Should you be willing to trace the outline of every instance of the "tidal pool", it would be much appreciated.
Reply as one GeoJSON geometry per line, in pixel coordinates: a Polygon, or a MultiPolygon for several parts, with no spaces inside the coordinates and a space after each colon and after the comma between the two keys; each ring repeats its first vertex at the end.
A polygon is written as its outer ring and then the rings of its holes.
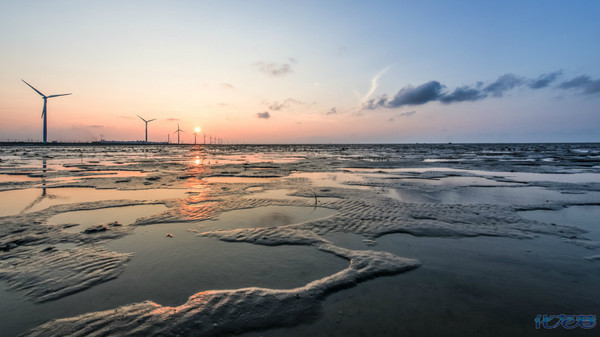
{"type": "Polygon", "coordinates": [[[353,182],[363,182],[364,178],[359,175],[345,172],[294,172],[285,179],[300,178],[305,178],[309,180],[314,187],[326,187],[341,188],[364,189],[372,189],[368,186],[354,185],[350,184],[353,182]]]}
{"type": "Polygon", "coordinates": [[[0,216],[15,215],[21,213],[27,213],[41,210],[53,205],[89,202],[107,200],[158,200],[176,198],[185,198],[187,195],[185,189],[158,189],[136,190],[97,189],[93,188],[37,188],[35,189],[12,190],[0,192],[0,199],[6,202],[0,203],[0,216]]]}
{"type": "Polygon", "coordinates": [[[395,189],[387,195],[402,202],[413,203],[476,204],[496,204],[515,205],[542,204],[555,201],[560,202],[592,202],[600,199],[600,192],[590,192],[575,194],[567,194],[554,190],[538,187],[480,187],[460,187],[448,190],[429,192],[410,188],[404,189],[395,189]]]}
{"type": "Polygon", "coordinates": [[[587,238],[597,241],[600,241],[600,206],[571,206],[558,210],[538,210],[518,212],[520,216],[529,219],[549,223],[554,223],[582,228],[588,232],[580,236],[587,238]]]}
{"type": "MultiPolygon", "coordinates": [[[[163,305],[175,306],[184,303],[189,296],[201,291],[250,287],[261,287],[277,289],[286,289],[303,286],[313,281],[335,273],[347,267],[350,261],[309,246],[264,246],[245,243],[233,243],[197,236],[197,229],[229,229],[246,227],[284,225],[335,215],[335,210],[317,207],[268,206],[258,208],[237,210],[223,213],[217,220],[194,223],[168,223],[135,227],[134,233],[105,244],[108,249],[133,255],[125,270],[118,278],[95,286],[84,291],[49,302],[34,304],[24,299],[19,291],[0,291],[0,312],[4,314],[1,322],[5,333],[15,335],[51,319],[76,315],[87,312],[110,309],[126,304],[151,300],[163,305]]],[[[114,208],[104,215],[102,210],[70,212],[51,218],[53,223],[60,223],[64,220],[87,219],[86,213],[96,211],[108,221],[121,211],[134,208],[136,212],[149,211],[138,206],[114,208]]],[[[159,205],[142,205],[147,206],[165,206],[159,205]]]]}
{"type": "Polygon", "coordinates": [[[321,336],[344,337],[372,336],[391,337],[400,335],[413,336],[539,336],[595,336],[595,331],[578,329],[535,330],[534,319],[537,315],[546,313],[597,314],[600,303],[600,275],[597,261],[589,261],[582,258],[590,250],[568,244],[557,238],[545,236],[534,240],[523,240],[493,237],[455,238],[438,238],[416,237],[406,234],[391,234],[378,238],[376,246],[368,247],[362,243],[363,236],[349,233],[336,233],[325,237],[336,245],[353,249],[370,249],[388,251],[398,255],[419,259],[424,265],[409,273],[376,279],[332,295],[325,300],[323,316],[313,323],[290,328],[247,333],[242,337],[275,336],[321,336]]]}
{"type": "Polygon", "coordinates": [[[298,223],[306,221],[324,218],[334,215],[338,211],[322,207],[277,206],[268,206],[263,207],[235,210],[222,213],[217,219],[213,220],[204,221],[193,227],[202,231],[224,230],[228,230],[240,228],[248,228],[281,226],[298,223]]]}
{"type": "Polygon", "coordinates": [[[116,207],[112,207],[93,210],[77,211],[63,213],[50,217],[47,221],[47,225],[76,224],[78,225],[63,229],[68,232],[80,232],[93,225],[103,224],[116,221],[123,225],[128,225],[134,223],[136,219],[143,217],[150,216],[167,210],[166,206],[159,204],[157,205],[143,205],[116,207]]]}
{"type": "Polygon", "coordinates": [[[210,183],[223,183],[227,184],[242,183],[262,183],[260,184],[275,182],[278,178],[274,178],[268,177],[270,178],[258,177],[238,177],[218,176],[213,177],[208,177],[201,179],[204,181],[210,183]]]}

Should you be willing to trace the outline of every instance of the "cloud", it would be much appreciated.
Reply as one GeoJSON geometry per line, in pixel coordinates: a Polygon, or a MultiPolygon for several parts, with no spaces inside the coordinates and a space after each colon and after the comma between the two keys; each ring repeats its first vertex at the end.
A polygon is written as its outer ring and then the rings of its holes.
{"type": "Polygon", "coordinates": [[[268,111],[264,111],[266,112],[259,113],[261,112],[257,113],[257,117],[260,118],[265,119],[269,119],[270,117],[270,115],[268,111]]]}
{"type": "Polygon", "coordinates": [[[468,101],[475,101],[483,99],[488,96],[480,90],[472,87],[464,86],[463,87],[459,87],[449,94],[443,95],[440,97],[440,101],[445,104],[449,104],[454,103],[468,101]]]}
{"type": "MultiPolygon", "coordinates": [[[[547,87],[562,75],[562,71],[554,71],[556,72],[546,73],[541,75],[535,79],[529,79],[509,73],[500,76],[493,82],[486,85],[482,82],[476,82],[475,85],[458,87],[451,91],[446,91],[444,85],[437,81],[430,81],[416,87],[409,85],[402,88],[394,97],[390,98],[385,94],[375,98],[364,101],[361,108],[369,110],[380,108],[398,108],[404,106],[413,106],[422,105],[434,101],[438,101],[444,104],[449,104],[463,102],[472,102],[482,100],[490,97],[502,97],[506,92],[521,86],[526,85],[532,89],[539,89],[547,87]]],[[[589,76],[582,76],[563,83],[558,87],[565,89],[570,88],[582,88],[584,93],[589,94],[600,92],[600,80],[593,81],[589,76]]]]}
{"type": "Polygon", "coordinates": [[[539,89],[544,88],[548,86],[553,82],[561,75],[562,75],[562,71],[559,70],[551,73],[547,73],[540,75],[537,79],[533,80],[533,79],[528,81],[528,86],[533,89],[539,89]]]}
{"type": "Polygon", "coordinates": [[[398,107],[406,105],[421,105],[437,99],[439,98],[443,87],[438,81],[430,81],[414,88],[409,86],[401,89],[388,103],[391,107],[398,107]]]}
{"type": "Polygon", "coordinates": [[[384,75],[391,67],[392,66],[389,66],[383,69],[374,76],[371,81],[370,88],[369,90],[361,100],[362,105],[363,104],[368,101],[371,96],[380,84],[378,82],[380,77],[384,75]]]}
{"type": "Polygon", "coordinates": [[[337,111],[336,107],[332,107],[332,108],[324,114],[329,115],[330,115],[338,113],[337,112],[337,111]]]}
{"type": "Polygon", "coordinates": [[[293,104],[298,104],[302,105],[306,104],[306,103],[296,100],[292,98],[287,98],[282,102],[280,103],[276,101],[271,103],[267,102],[263,102],[267,105],[268,108],[272,110],[277,111],[288,108],[293,104]]]}
{"type": "Polygon", "coordinates": [[[168,118],[167,121],[180,121],[180,119],[178,118],[168,118]]]}
{"type": "Polygon", "coordinates": [[[592,81],[590,77],[586,75],[582,75],[574,78],[570,80],[562,82],[558,87],[562,89],[568,89],[584,87],[592,83],[592,81]]]}
{"type": "Polygon", "coordinates": [[[416,87],[408,86],[401,89],[394,97],[390,99],[385,95],[381,96],[378,98],[368,100],[364,105],[368,109],[374,109],[379,107],[396,108],[407,105],[409,106],[420,105],[437,100],[440,98],[443,87],[438,81],[431,81],[416,87]]]}
{"type": "Polygon", "coordinates": [[[395,115],[398,117],[409,117],[415,114],[417,112],[415,111],[407,111],[409,112],[405,112],[395,115]]]}
{"type": "Polygon", "coordinates": [[[282,76],[286,75],[293,72],[292,67],[292,63],[296,62],[294,58],[290,58],[290,63],[270,63],[261,61],[255,63],[255,66],[262,72],[275,77],[282,76]]]}
{"type": "Polygon", "coordinates": [[[94,128],[104,128],[104,126],[102,125],[89,125],[89,127],[94,128]]]}
{"type": "Polygon", "coordinates": [[[595,80],[589,85],[585,88],[583,93],[586,94],[595,94],[600,93],[600,80],[595,80]]]}
{"type": "Polygon", "coordinates": [[[494,82],[483,88],[483,92],[490,94],[495,97],[502,97],[505,92],[510,90],[525,83],[526,79],[510,73],[502,75],[494,82]]]}
{"type": "Polygon", "coordinates": [[[581,89],[583,94],[595,94],[600,93],[600,79],[594,81],[590,76],[586,75],[581,75],[570,80],[562,82],[558,87],[562,89],[581,89]]]}
{"type": "Polygon", "coordinates": [[[231,84],[227,83],[221,83],[220,86],[225,89],[232,89],[235,87],[231,84]]]}

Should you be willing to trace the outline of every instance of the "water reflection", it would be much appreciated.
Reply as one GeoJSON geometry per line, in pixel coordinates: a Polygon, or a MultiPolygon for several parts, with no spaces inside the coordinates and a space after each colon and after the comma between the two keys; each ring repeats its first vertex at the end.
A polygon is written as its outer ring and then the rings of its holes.
{"type": "Polygon", "coordinates": [[[47,161],[47,160],[48,159],[44,158],[43,157],[42,161],[41,182],[41,186],[42,192],[40,196],[39,196],[35,199],[20,212],[22,214],[26,212],[47,197],[46,184],[47,161]]]}
{"type": "Polygon", "coordinates": [[[189,190],[187,197],[182,200],[180,208],[183,216],[188,220],[205,219],[212,216],[216,213],[217,203],[215,200],[210,201],[212,196],[212,189],[202,178],[208,174],[210,170],[208,166],[204,164],[205,154],[200,147],[195,147],[192,151],[192,164],[187,166],[185,175],[186,179],[184,183],[185,188],[189,190]]]}

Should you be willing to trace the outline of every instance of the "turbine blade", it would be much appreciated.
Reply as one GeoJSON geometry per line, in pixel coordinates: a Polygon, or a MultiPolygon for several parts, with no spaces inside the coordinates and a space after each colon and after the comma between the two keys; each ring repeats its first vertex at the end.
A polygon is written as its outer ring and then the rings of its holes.
{"type": "Polygon", "coordinates": [[[70,95],[73,93],[70,93],[66,94],[60,94],[47,96],[47,98],[57,97],[62,96],[70,95]]]}
{"type": "Polygon", "coordinates": [[[154,119],[148,120],[148,122],[150,122],[156,120],[156,118],[154,119]]]}
{"type": "Polygon", "coordinates": [[[145,119],[138,115],[135,116],[137,116],[142,120],[147,123],[147,121],[145,119]]]}
{"type": "Polygon", "coordinates": [[[22,79],[22,81],[35,91],[43,97],[47,97],[28,83],[22,79]]]}

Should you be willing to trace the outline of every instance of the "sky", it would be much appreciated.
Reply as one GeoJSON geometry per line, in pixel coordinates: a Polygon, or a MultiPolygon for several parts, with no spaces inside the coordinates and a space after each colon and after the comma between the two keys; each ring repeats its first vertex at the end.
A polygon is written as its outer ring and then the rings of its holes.
{"type": "Polygon", "coordinates": [[[74,1],[0,1],[0,141],[41,141],[43,98],[21,81],[25,80],[45,95],[69,93],[73,95],[48,99],[48,141],[144,140],[144,122],[136,116],[156,120],[148,124],[148,141],[177,141],[178,124],[182,142],[194,142],[195,127],[201,127],[197,142],[216,137],[227,143],[319,143],[600,142],[600,46],[598,42],[600,1],[326,1],[152,1],[74,1]]]}

